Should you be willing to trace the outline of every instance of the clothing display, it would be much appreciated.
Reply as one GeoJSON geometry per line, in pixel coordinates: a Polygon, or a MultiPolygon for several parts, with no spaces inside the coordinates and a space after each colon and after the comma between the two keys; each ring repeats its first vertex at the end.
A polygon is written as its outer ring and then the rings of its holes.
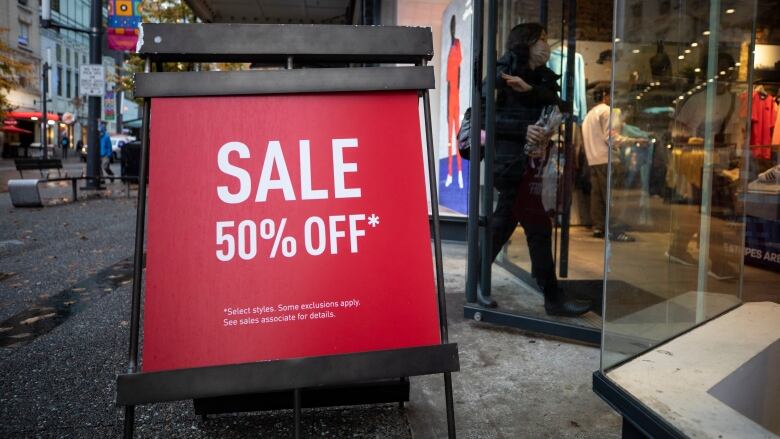
{"type": "Polygon", "coordinates": [[[780,111],[777,111],[775,122],[774,127],[775,125],[775,129],[773,131],[771,143],[774,145],[780,145],[780,111]]]}
{"type": "MultiPolygon", "coordinates": [[[[773,132],[777,121],[778,115],[777,106],[772,95],[757,89],[752,93],[751,106],[751,130],[749,142],[751,146],[757,146],[757,148],[751,148],[751,152],[754,157],[764,159],[771,159],[771,148],[768,146],[773,143],[773,132]]],[[[740,94],[740,116],[744,118],[747,117],[747,93],[740,94]]]]}
{"type": "MultiPolygon", "coordinates": [[[[584,60],[581,54],[575,52],[573,95],[573,112],[574,120],[578,123],[582,123],[588,110],[587,107],[585,74],[585,65],[584,60]]],[[[547,65],[552,71],[561,76],[560,84],[561,86],[561,99],[567,100],[566,92],[567,68],[567,62],[566,58],[567,50],[561,47],[552,50],[547,65]]]]}
{"type": "MultiPolygon", "coordinates": [[[[702,172],[704,165],[704,149],[700,146],[687,146],[678,147],[673,150],[671,155],[670,164],[667,169],[666,182],[668,187],[673,189],[680,197],[688,199],[693,199],[696,191],[701,191],[702,183],[702,172]]],[[[713,162],[714,166],[724,167],[729,164],[731,152],[735,148],[733,145],[729,147],[716,148],[714,153],[713,162]]]]}
{"type": "Polygon", "coordinates": [[[665,79],[671,77],[672,71],[672,66],[670,58],[665,52],[664,49],[663,42],[659,41],[657,44],[657,52],[650,60],[651,71],[654,79],[665,79]]]}

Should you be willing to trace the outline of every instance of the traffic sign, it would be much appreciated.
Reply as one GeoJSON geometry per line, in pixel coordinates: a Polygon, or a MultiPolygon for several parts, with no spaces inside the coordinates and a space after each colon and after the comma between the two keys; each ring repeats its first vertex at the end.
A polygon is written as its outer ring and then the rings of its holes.
{"type": "Polygon", "coordinates": [[[82,95],[102,97],[105,91],[105,70],[103,65],[99,64],[82,64],[80,67],[79,84],[79,88],[82,95]]]}

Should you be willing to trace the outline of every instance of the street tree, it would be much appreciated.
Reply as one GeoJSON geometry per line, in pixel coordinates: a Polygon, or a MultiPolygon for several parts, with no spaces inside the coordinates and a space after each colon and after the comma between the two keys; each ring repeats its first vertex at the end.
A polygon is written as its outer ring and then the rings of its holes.
{"type": "Polygon", "coordinates": [[[4,119],[7,112],[13,110],[12,106],[8,98],[8,92],[15,88],[22,86],[20,78],[32,71],[32,67],[30,63],[19,60],[15,57],[13,49],[6,44],[2,35],[10,30],[6,28],[0,28],[0,119],[4,119]]]}

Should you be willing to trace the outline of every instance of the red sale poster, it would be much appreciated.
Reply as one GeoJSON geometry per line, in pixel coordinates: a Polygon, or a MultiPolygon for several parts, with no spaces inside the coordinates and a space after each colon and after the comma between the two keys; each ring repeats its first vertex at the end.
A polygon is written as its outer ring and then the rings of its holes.
{"type": "Polygon", "coordinates": [[[261,96],[154,98],[151,107],[146,291],[144,313],[143,372],[370,351],[440,344],[439,321],[427,208],[417,91],[261,96]]]}

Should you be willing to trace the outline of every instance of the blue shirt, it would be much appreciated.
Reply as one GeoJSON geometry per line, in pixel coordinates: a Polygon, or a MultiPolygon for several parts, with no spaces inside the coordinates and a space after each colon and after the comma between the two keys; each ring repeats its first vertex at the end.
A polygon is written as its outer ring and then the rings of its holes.
{"type": "MultiPolygon", "coordinates": [[[[582,123],[588,111],[586,97],[586,90],[584,64],[584,59],[579,53],[575,53],[573,95],[573,114],[574,120],[578,123],[582,123]]],[[[561,76],[559,82],[561,86],[561,99],[567,100],[566,93],[566,79],[567,68],[566,51],[556,47],[551,53],[547,65],[552,70],[557,74],[561,76]]]]}

